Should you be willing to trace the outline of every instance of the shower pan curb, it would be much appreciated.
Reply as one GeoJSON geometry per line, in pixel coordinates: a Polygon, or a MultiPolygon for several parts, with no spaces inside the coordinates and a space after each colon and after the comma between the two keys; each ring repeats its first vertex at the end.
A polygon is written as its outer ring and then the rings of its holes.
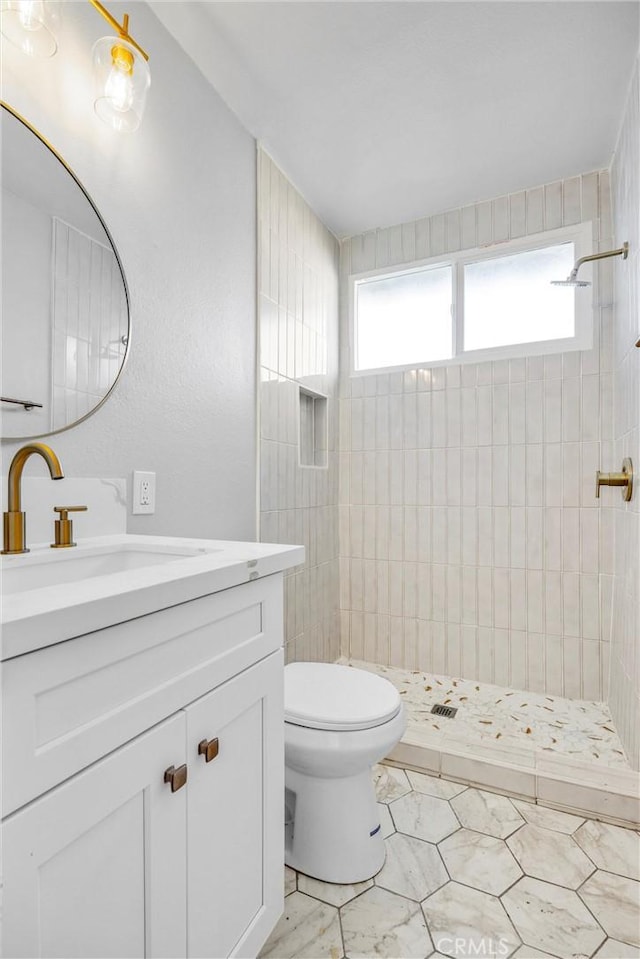
{"type": "Polygon", "coordinates": [[[636,829],[640,827],[640,775],[634,771],[575,761],[564,757],[548,757],[533,753],[516,762],[512,751],[497,749],[483,743],[471,754],[445,738],[439,741],[423,730],[409,724],[405,736],[385,761],[394,764],[484,789],[503,793],[576,815],[581,815],[636,829]]]}
{"type": "Polygon", "coordinates": [[[409,670],[343,657],[338,661],[383,676],[395,684],[404,700],[408,721],[405,735],[385,761],[491,791],[499,792],[563,811],[638,829],[640,825],[640,774],[629,766],[604,704],[566,701],[555,697],[416,670],[409,670]],[[578,737],[563,738],[562,729],[586,716],[588,721],[578,737]],[[586,744],[598,758],[592,761],[586,753],[574,754],[586,744]],[[446,719],[439,716],[441,708],[447,709],[446,719]],[[449,718],[452,706],[456,717],[449,718]]]}

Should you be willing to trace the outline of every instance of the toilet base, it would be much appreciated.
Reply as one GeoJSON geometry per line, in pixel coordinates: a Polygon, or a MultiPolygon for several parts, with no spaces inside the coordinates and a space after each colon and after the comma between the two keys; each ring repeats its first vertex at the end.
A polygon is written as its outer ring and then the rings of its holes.
{"type": "Polygon", "coordinates": [[[329,883],[352,884],[369,879],[382,868],[385,858],[385,849],[370,768],[348,777],[332,778],[320,778],[308,775],[295,769],[286,768],[286,788],[289,795],[293,794],[295,805],[292,825],[285,850],[285,861],[288,866],[309,876],[329,883]]]}

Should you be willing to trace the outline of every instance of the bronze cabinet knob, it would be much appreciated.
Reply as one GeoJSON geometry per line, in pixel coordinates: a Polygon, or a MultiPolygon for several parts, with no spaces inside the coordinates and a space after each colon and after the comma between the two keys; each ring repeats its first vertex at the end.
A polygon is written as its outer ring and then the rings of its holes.
{"type": "Polygon", "coordinates": [[[219,742],[218,737],[210,740],[203,739],[198,746],[198,755],[204,755],[206,763],[208,763],[217,757],[219,752],[219,742]]]}
{"type": "Polygon", "coordinates": [[[177,768],[173,765],[167,768],[164,773],[164,782],[170,784],[172,793],[177,791],[183,787],[187,781],[187,765],[183,764],[177,768]]]}

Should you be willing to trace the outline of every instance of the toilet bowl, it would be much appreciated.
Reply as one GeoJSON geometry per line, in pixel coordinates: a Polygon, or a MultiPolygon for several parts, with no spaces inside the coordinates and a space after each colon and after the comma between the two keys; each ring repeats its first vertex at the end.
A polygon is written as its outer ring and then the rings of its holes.
{"type": "Polygon", "coordinates": [[[326,882],[350,884],[368,879],[381,869],[385,854],[371,772],[372,765],[385,757],[401,738],[406,728],[404,708],[397,690],[388,680],[365,671],[336,664],[314,663],[292,663],[285,668],[285,862],[292,868],[326,882]]]}

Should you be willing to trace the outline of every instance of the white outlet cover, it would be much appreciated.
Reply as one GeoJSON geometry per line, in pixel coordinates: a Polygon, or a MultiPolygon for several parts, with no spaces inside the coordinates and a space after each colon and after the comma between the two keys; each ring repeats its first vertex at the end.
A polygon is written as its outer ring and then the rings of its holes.
{"type": "Polygon", "coordinates": [[[141,471],[133,471],[132,498],[132,514],[153,514],[155,511],[155,500],[156,478],[155,472],[141,471]]]}

